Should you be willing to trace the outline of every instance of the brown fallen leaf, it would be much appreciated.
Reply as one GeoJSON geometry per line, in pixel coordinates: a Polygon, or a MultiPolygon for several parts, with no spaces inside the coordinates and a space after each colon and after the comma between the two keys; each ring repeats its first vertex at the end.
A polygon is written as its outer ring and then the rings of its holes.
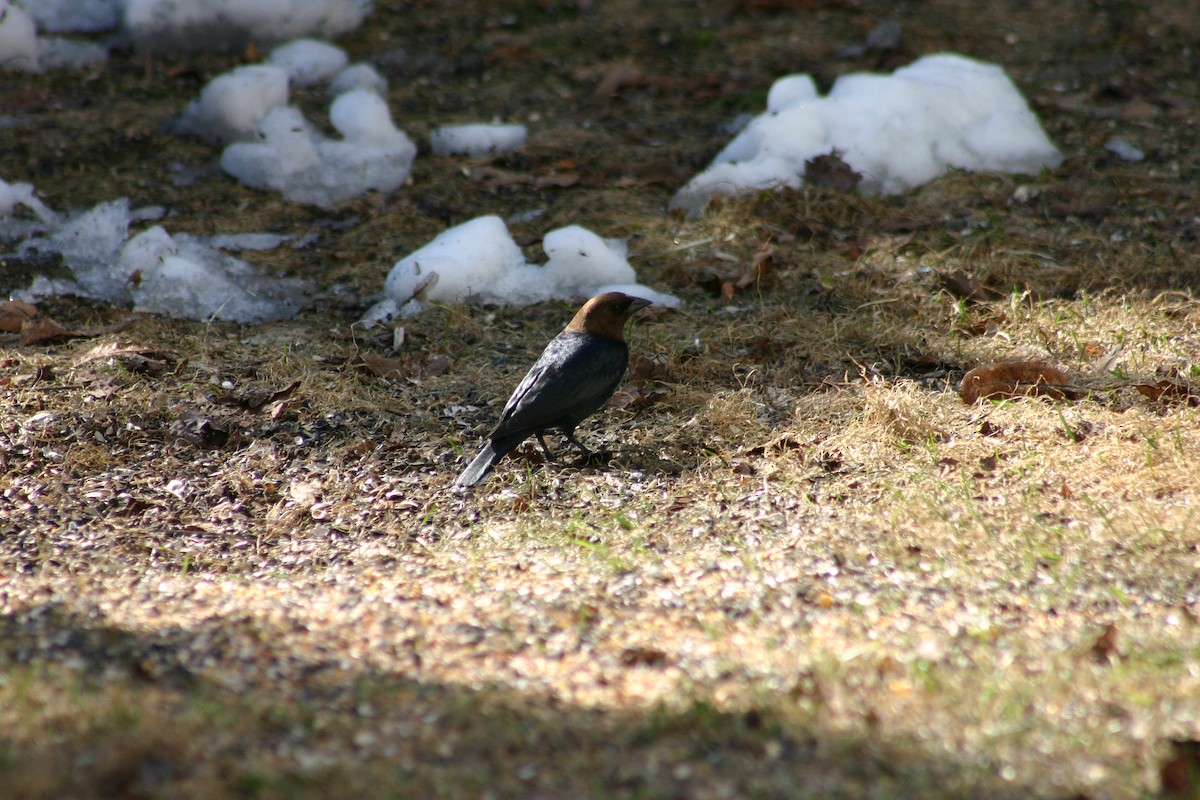
{"type": "Polygon", "coordinates": [[[630,356],[628,368],[629,374],[629,383],[634,384],[639,383],[643,383],[653,377],[658,371],[659,365],[651,359],[641,354],[634,353],[630,356]]]}
{"type": "Polygon", "coordinates": [[[76,360],[74,366],[79,367],[95,361],[108,360],[131,372],[155,375],[177,368],[181,363],[178,354],[153,346],[129,341],[98,344],[76,360]]]}
{"type": "Polygon", "coordinates": [[[843,160],[842,153],[835,149],[830,153],[817,156],[805,162],[804,182],[809,185],[829,188],[839,192],[848,194],[854,192],[863,176],[858,173],[843,160]]]}
{"type": "Polygon", "coordinates": [[[619,389],[612,396],[610,403],[613,407],[628,410],[638,408],[649,404],[664,396],[666,391],[652,389],[645,385],[638,386],[626,386],[619,389]]]}
{"type": "Polygon", "coordinates": [[[392,358],[379,355],[369,352],[363,352],[358,355],[362,363],[359,365],[377,377],[388,379],[402,379],[417,374],[418,368],[413,358],[409,356],[402,358],[392,358]]]}
{"type": "Polygon", "coordinates": [[[580,181],[580,175],[573,173],[556,173],[537,177],[534,182],[535,186],[540,189],[549,187],[566,188],[577,185],[580,181]]]}
{"type": "Polygon", "coordinates": [[[451,358],[444,354],[436,354],[429,357],[421,369],[421,375],[434,376],[442,374],[450,368],[453,362],[451,358]]]}
{"type": "Polygon", "coordinates": [[[1096,662],[1106,664],[1114,662],[1119,659],[1120,655],[1117,648],[1118,630],[1115,624],[1109,623],[1091,646],[1090,650],[1092,657],[1096,662]]]}
{"type": "Polygon", "coordinates": [[[524,43],[515,42],[512,43],[500,45],[492,49],[485,57],[485,61],[490,64],[506,60],[525,57],[531,52],[529,46],[524,43]]]}
{"type": "Polygon", "coordinates": [[[1134,388],[1142,395],[1154,401],[1171,402],[1184,402],[1190,406],[1200,405],[1200,395],[1188,386],[1172,380],[1165,379],[1158,381],[1154,384],[1135,384],[1134,388]]]}
{"type": "Polygon", "coordinates": [[[530,175],[489,166],[485,166],[474,169],[467,173],[467,178],[472,182],[482,185],[490,191],[494,192],[499,189],[514,186],[534,184],[535,178],[530,175]]]}
{"type": "Polygon", "coordinates": [[[972,404],[981,399],[1006,398],[1043,395],[1059,401],[1074,396],[1075,392],[1070,385],[1070,380],[1066,373],[1043,362],[1031,361],[999,361],[974,368],[964,375],[959,394],[965,403],[972,404]]]}
{"type": "Polygon", "coordinates": [[[614,407],[628,410],[649,404],[664,396],[667,392],[653,387],[652,379],[659,371],[659,365],[650,358],[633,353],[630,358],[628,383],[615,392],[609,403],[614,407]]]}
{"type": "Polygon", "coordinates": [[[1,301],[0,306],[0,331],[14,333],[20,332],[23,325],[37,317],[37,308],[30,304],[19,301],[1,301]]]}
{"type": "Polygon", "coordinates": [[[696,279],[696,284],[705,290],[721,298],[723,302],[730,303],[738,292],[752,287],[759,290],[769,289],[775,283],[775,248],[770,245],[763,245],[755,255],[751,262],[736,272],[722,270],[711,272],[696,279]]]}
{"type": "Polygon", "coordinates": [[[661,666],[667,662],[668,656],[665,651],[655,648],[643,646],[635,646],[624,649],[620,656],[621,662],[626,666],[661,666]]]}
{"type": "Polygon", "coordinates": [[[1200,741],[1190,740],[1173,740],[1171,744],[1171,750],[1160,766],[1160,777],[1163,793],[1168,797],[1184,800],[1194,800],[1200,796],[1200,741]]]}
{"type": "Polygon", "coordinates": [[[116,324],[75,330],[69,329],[49,317],[39,317],[25,321],[21,328],[20,344],[24,345],[78,338],[88,338],[120,332],[131,326],[135,320],[131,318],[116,324]]]}
{"type": "Polygon", "coordinates": [[[45,364],[37,367],[34,373],[18,375],[11,379],[12,384],[20,386],[27,383],[31,385],[53,382],[55,378],[55,374],[51,365],[45,364]]]}
{"type": "Polygon", "coordinates": [[[998,300],[1004,297],[1002,293],[984,286],[977,277],[961,269],[950,272],[940,273],[939,278],[942,288],[953,296],[972,302],[982,302],[998,300]]]}
{"type": "Polygon", "coordinates": [[[216,398],[215,402],[219,404],[238,407],[248,410],[257,411],[270,404],[274,404],[286,399],[300,386],[301,381],[296,380],[282,389],[275,390],[253,387],[234,392],[229,392],[216,398]]]}
{"type": "Polygon", "coordinates": [[[1009,321],[1006,314],[1001,313],[994,315],[989,315],[979,319],[956,326],[955,330],[969,336],[979,336],[987,334],[993,334],[1009,321]]]}
{"type": "Polygon", "coordinates": [[[417,376],[434,376],[442,374],[448,370],[453,363],[452,359],[444,354],[432,354],[423,364],[413,355],[407,355],[401,358],[391,358],[364,351],[360,356],[361,362],[360,366],[378,377],[393,380],[417,376]]]}
{"type": "Polygon", "coordinates": [[[28,321],[22,326],[20,336],[20,344],[24,346],[33,344],[54,342],[72,338],[73,334],[65,327],[51,318],[42,317],[28,321]]]}
{"type": "Polygon", "coordinates": [[[621,62],[611,66],[593,92],[593,97],[612,97],[619,89],[627,86],[638,85],[645,82],[645,75],[639,68],[627,62],[621,62]]]}

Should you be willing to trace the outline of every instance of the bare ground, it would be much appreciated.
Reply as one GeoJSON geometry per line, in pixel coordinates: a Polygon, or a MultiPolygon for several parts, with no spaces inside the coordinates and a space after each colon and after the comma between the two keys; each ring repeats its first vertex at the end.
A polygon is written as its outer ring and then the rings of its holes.
{"type": "MultiPolygon", "coordinates": [[[[1182,4],[1160,2],[700,3],[636,3],[380,4],[367,26],[339,43],[389,76],[394,117],[416,139],[448,121],[529,121],[530,146],[493,162],[419,157],[410,187],[320,211],[247,190],[217,172],[178,186],[173,165],[204,169],[216,150],[157,132],[206,82],[245,55],[114,56],[106,67],[77,74],[3,76],[0,177],[34,183],[51,207],[72,209],[120,197],[166,207],[171,232],[277,231],[316,242],[253,256],[260,266],[319,281],[325,296],[295,321],[251,327],[141,317],[117,332],[129,312],[68,299],[43,302],[38,311],[87,337],[21,346],[15,333],[0,342],[0,797],[1095,797],[1196,796],[1194,741],[1200,739],[1200,561],[1197,261],[1197,17],[1182,4]],[[447,488],[523,370],[572,312],[558,303],[527,309],[441,308],[404,322],[404,338],[351,328],[394,261],[446,227],[482,213],[544,213],[513,229],[534,258],[542,233],[571,222],[627,240],[643,281],[683,296],[683,311],[642,313],[629,330],[636,357],[628,388],[583,433],[613,451],[603,464],[542,463],[533,447],[503,464],[483,491],[463,499],[447,488]],[[809,70],[825,86],[845,71],[887,69],[942,49],[1003,63],[1068,159],[1044,176],[952,175],[899,198],[866,198],[815,188],[723,203],[695,222],[663,214],[667,201],[728,139],[720,127],[740,112],[761,110],[771,79],[809,70]],[[1001,358],[1048,361],[1069,375],[1070,395],[965,405],[955,391],[966,369],[1001,358]],[[901,47],[851,58],[837,55],[890,15],[902,23],[901,47]],[[499,186],[470,178],[485,166],[557,181],[499,186]],[[1102,148],[1115,135],[1142,147],[1146,160],[1125,163],[1102,148]]],[[[0,289],[22,285],[36,265],[5,257],[0,289]]],[[[325,119],[323,96],[299,95],[311,119],[325,119]]]]}

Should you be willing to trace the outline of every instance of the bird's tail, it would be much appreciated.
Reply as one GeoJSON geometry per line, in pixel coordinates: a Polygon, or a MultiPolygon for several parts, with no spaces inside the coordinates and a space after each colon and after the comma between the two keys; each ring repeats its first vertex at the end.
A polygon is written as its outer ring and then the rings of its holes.
{"type": "Polygon", "coordinates": [[[499,452],[494,448],[493,443],[489,441],[455,481],[455,486],[466,487],[472,487],[484,480],[503,456],[505,452],[499,452]]]}

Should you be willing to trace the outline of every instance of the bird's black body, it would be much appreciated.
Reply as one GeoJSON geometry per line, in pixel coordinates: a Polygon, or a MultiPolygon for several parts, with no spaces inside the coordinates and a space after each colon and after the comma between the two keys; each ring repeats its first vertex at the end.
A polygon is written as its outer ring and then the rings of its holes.
{"type": "Polygon", "coordinates": [[[586,316],[596,301],[611,295],[603,295],[586,305],[567,328],[551,341],[508,399],[499,421],[480,452],[454,483],[460,486],[473,486],[483,480],[503,457],[531,436],[536,436],[548,453],[543,436],[548,429],[559,429],[569,441],[587,453],[587,449],[574,438],[574,430],[579,423],[597,411],[612,395],[622,380],[629,359],[629,349],[621,335],[621,327],[631,313],[647,305],[646,301],[621,295],[624,301],[607,300],[616,304],[612,309],[605,307],[586,316]]]}

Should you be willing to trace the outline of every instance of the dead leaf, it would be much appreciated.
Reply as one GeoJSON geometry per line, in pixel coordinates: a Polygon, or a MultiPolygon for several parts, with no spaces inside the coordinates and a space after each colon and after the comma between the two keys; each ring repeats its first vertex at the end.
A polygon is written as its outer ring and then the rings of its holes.
{"type": "Polygon", "coordinates": [[[804,182],[809,185],[829,188],[842,193],[852,193],[857,187],[862,176],[843,160],[842,153],[835,149],[830,153],[817,156],[805,162],[804,182]]]}
{"type": "Polygon", "coordinates": [[[625,648],[620,655],[621,663],[627,666],[661,666],[667,662],[668,657],[665,651],[655,648],[643,646],[625,648]]]}
{"type": "Polygon", "coordinates": [[[171,431],[178,439],[190,442],[203,449],[220,449],[230,440],[230,434],[228,430],[214,422],[211,418],[192,412],[174,421],[171,426],[171,431]]]}
{"type": "Polygon", "coordinates": [[[658,364],[648,357],[635,353],[630,356],[628,369],[629,371],[629,382],[633,384],[639,383],[643,383],[655,375],[658,370],[658,364]]]}
{"type": "Polygon", "coordinates": [[[963,270],[959,269],[939,275],[942,288],[953,296],[972,302],[982,302],[998,300],[1004,297],[1002,293],[984,286],[977,278],[963,270]]]}
{"type": "Polygon", "coordinates": [[[1001,328],[1008,320],[1007,315],[1002,313],[992,316],[990,315],[972,322],[956,326],[955,330],[970,336],[977,336],[993,334],[1001,328]]]}
{"type": "Polygon", "coordinates": [[[259,387],[253,387],[239,391],[226,393],[215,400],[219,404],[243,408],[247,410],[256,411],[270,404],[278,403],[288,398],[300,385],[302,381],[296,380],[282,389],[272,390],[259,387]]]}
{"type": "Polygon", "coordinates": [[[181,363],[178,354],[160,348],[135,342],[123,342],[119,341],[97,345],[75,361],[74,367],[78,367],[99,360],[108,360],[131,372],[155,375],[177,368],[181,363]]]}
{"type": "Polygon", "coordinates": [[[557,173],[537,177],[533,184],[539,189],[549,187],[566,188],[577,185],[580,181],[580,175],[573,173],[557,173]]]}
{"type": "Polygon", "coordinates": [[[648,405],[667,393],[663,391],[652,389],[645,385],[639,386],[625,386],[615,392],[609,403],[614,407],[627,410],[648,405]]]}
{"type": "Polygon", "coordinates": [[[485,56],[485,60],[490,64],[505,60],[525,57],[531,52],[529,46],[523,43],[511,43],[498,46],[494,48],[485,56]]]}
{"type": "Polygon", "coordinates": [[[727,272],[721,271],[701,277],[696,280],[697,285],[721,298],[723,302],[730,303],[738,292],[753,287],[759,290],[769,289],[775,282],[775,271],[774,246],[764,244],[755,255],[751,262],[738,272],[727,272]]]}
{"type": "Polygon", "coordinates": [[[27,383],[34,385],[53,381],[55,377],[52,366],[47,364],[37,366],[35,373],[18,375],[11,379],[14,385],[22,385],[27,383]]]}
{"type": "Polygon", "coordinates": [[[1093,659],[1099,663],[1112,663],[1119,659],[1119,653],[1117,649],[1118,631],[1116,624],[1109,623],[1092,645],[1091,652],[1093,659]]]}
{"type": "Polygon", "coordinates": [[[71,332],[59,323],[50,318],[43,317],[35,319],[27,320],[20,329],[20,344],[24,346],[46,342],[61,341],[72,337],[71,332]]]}
{"type": "Polygon", "coordinates": [[[1170,753],[1160,766],[1160,778],[1163,792],[1166,796],[1183,800],[1195,800],[1200,794],[1200,741],[1190,740],[1175,740],[1170,743],[1171,747],[1170,753]]]}
{"type": "Polygon", "coordinates": [[[516,172],[495,167],[486,166],[474,169],[467,173],[468,180],[481,185],[489,191],[495,193],[501,189],[517,186],[532,185],[539,189],[551,187],[564,188],[577,185],[581,179],[578,173],[554,172],[539,176],[516,172]]]}
{"type": "Polygon", "coordinates": [[[28,320],[22,325],[20,343],[24,345],[77,338],[93,338],[97,336],[121,332],[132,325],[136,320],[131,318],[115,324],[111,325],[71,330],[52,319],[44,317],[28,320]]]}
{"type": "Polygon", "coordinates": [[[506,187],[532,184],[535,180],[533,176],[489,166],[474,169],[467,173],[467,177],[471,182],[483,185],[488,190],[493,192],[506,187]]]}
{"type": "Polygon", "coordinates": [[[972,404],[981,399],[1007,398],[1044,395],[1056,400],[1062,400],[1075,394],[1070,384],[1070,380],[1065,372],[1042,362],[1030,361],[999,361],[974,368],[964,375],[959,394],[965,403],[972,404]]]}
{"type": "Polygon", "coordinates": [[[1145,122],[1153,119],[1161,114],[1161,109],[1155,104],[1140,98],[1135,98],[1126,104],[1114,110],[1112,115],[1124,121],[1137,122],[1145,122]]]}
{"type": "Polygon", "coordinates": [[[621,88],[633,85],[638,85],[645,82],[645,75],[639,68],[627,62],[621,62],[611,66],[593,92],[593,97],[611,97],[621,88]]]}
{"type": "Polygon", "coordinates": [[[359,354],[361,365],[374,375],[381,378],[390,379],[402,379],[417,374],[418,369],[410,355],[403,358],[391,358],[368,352],[363,352],[359,354]]]}
{"type": "Polygon", "coordinates": [[[442,354],[436,354],[429,357],[422,368],[421,373],[428,376],[434,376],[442,374],[448,370],[453,362],[449,356],[442,354]]]}
{"type": "Polygon", "coordinates": [[[775,350],[774,341],[768,334],[762,334],[756,338],[752,344],[752,351],[756,361],[764,361],[775,350]]]}
{"type": "Polygon", "coordinates": [[[1154,401],[1160,401],[1165,403],[1174,402],[1184,402],[1190,406],[1200,405],[1200,396],[1187,385],[1171,380],[1165,379],[1158,381],[1154,384],[1137,384],[1133,387],[1142,395],[1154,401]]]}
{"type": "Polygon", "coordinates": [[[15,301],[0,301],[0,331],[14,333],[21,332],[23,325],[37,317],[37,308],[31,304],[15,301]]]}
{"type": "Polygon", "coordinates": [[[774,282],[775,274],[775,248],[769,245],[764,245],[756,253],[749,268],[742,273],[734,282],[734,287],[740,291],[752,287],[760,290],[769,288],[774,282]]]}
{"type": "Polygon", "coordinates": [[[419,363],[415,355],[406,355],[400,358],[391,358],[368,352],[359,353],[362,364],[358,365],[378,377],[391,380],[397,380],[417,376],[433,376],[443,374],[452,366],[454,360],[443,354],[430,355],[424,363],[419,363]]]}

